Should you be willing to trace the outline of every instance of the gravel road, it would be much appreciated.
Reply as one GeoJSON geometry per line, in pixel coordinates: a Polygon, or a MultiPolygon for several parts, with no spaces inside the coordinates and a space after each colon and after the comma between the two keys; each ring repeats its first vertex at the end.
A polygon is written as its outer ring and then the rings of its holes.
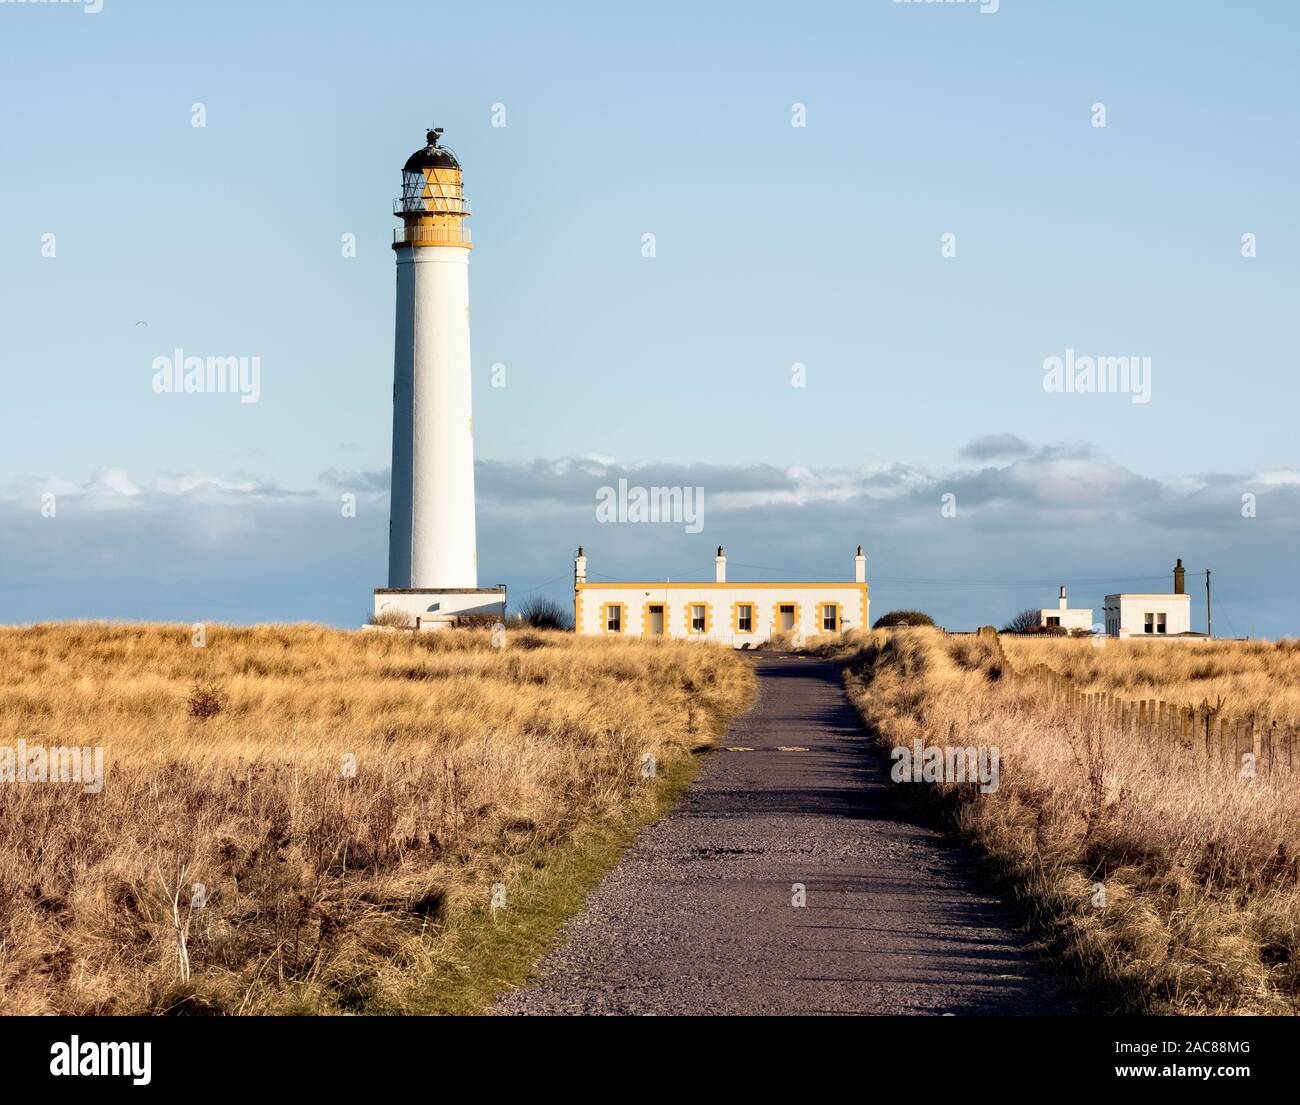
{"type": "Polygon", "coordinates": [[[751,751],[720,751],[708,758],[677,810],[644,830],[567,926],[561,944],[541,961],[541,983],[505,994],[493,1010],[501,1014],[744,1015],[850,1014],[995,1015],[1073,1013],[1082,1011],[1059,976],[1027,951],[1014,912],[973,875],[967,855],[955,839],[914,822],[868,743],[833,665],[804,656],[758,655],[758,696],[753,710],[734,721],[723,745],[751,751]],[[794,907],[795,883],[806,887],[806,906],[794,907]]]}

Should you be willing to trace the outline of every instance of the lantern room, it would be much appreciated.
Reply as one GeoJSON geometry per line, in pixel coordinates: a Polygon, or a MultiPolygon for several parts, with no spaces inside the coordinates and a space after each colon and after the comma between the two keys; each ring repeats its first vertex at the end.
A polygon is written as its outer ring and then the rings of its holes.
{"type": "Polygon", "coordinates": [[[442,127],[427,131],[427,146],[410,155],[402,170],[402,194],[394,203],[394,214],[403,220],[403,226],[394,231],[394,247],[436,245],[470,247],[470,231],[463,221],[470,213],[470,207],[464,196],[460,165],[453,152],[441,145],[442,127]]]}

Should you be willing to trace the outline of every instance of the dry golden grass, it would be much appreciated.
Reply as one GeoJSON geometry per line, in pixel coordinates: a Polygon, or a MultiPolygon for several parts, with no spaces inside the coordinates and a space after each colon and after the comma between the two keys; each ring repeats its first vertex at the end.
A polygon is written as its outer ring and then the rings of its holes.
{"type": "Polygon", "coordinates": [[[1243,717],[1254,714],[1283,722],[1300,724],[1300,640],[1273,641],[1156,642],[1108,640],[1098,648],[1087,638],[1003,636],[1001,640],[1008,660],[1019,671],[1040,663],[1072,678],[1081,691],[1109,691],[1129,699],[1157,698],[1180,705],[1197,706],[1207,700],[1214,707],[1222,697],[1224,714],[1243,717]]]}
{"type": "MultiPolygon", "coordinates": [[[[961,783],[940,788],[958,825],[1013,879],[1062,953],[1094,981],[1104,983],[1117,1010],[1168,1013],[1294,1013],[1300,998],[1300,779],[1289,775],[1249,780],[1172,749],[1154,750],[1048,698],[1036,687],[1004,677],[1004,660],[995,641],[915,629],[872,634],[845,648],[851,693],[868,722],[890,747],[922,739],[926,744],[998,747],[1001,757],[1001,787],[989,796],[961,783]]],[[[1006,641],[1006,656],[1017,666],[1043,662],[1076,677],[1084,686],[1190,703],[1218,693],[1266,700],[1279,716],[1300,700],[1300,667],[1292,646],[1145,644],[1094,648],[1085,641],[1017,641],[1006,641]]]]}
{"type": "MultiPolygon", "coordinates": [[[[85,794],[77,784],[0,783],[0,1013],[295,1012],[410,1009],[413,995],[467,970],[462,929],[486,916],[493,883],[517,892],[548,858],[651,816],[665,776],[682,767],[749,700],[751,667],[728,650],[686,643],[591,640],[564,633],[512,632],[504,649],[492,649],[488,631],[348,633],[309,626],[214,628],[201,649],[181,626],[76,624],[0,630],[0,745],[103,746],[108,778],[101,794],[85,794]],[[206,885],[207,905],[190,908],[193,883],[206,885]],[[657,757],[658,779],[642,777],[645,753],[657,757]]],[[[490,957],[491,931],[472,942],[490,957]]]]}

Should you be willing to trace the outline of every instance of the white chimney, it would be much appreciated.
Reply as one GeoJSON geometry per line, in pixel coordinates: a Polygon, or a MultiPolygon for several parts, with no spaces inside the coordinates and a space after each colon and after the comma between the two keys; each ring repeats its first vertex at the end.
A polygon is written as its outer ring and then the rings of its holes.
{"type": "Polygon", "coordinates": [[[861,544],[857,548],[855,559],[855,583],[866,583],[866,561],[861,544]]]}
{"type": "Polygon", "coordinates": [[[1063,584],[1059,591],[1059,610],[1067,610],[1067,589],[1063,584]]]}
{"type": "Polygon", "coordinates": [[[580,546],[575,557],[574,566],[574,572],[575,584],[584,584],[586,581],[587,559],[582,546],[580,546]]]}
{"type": "Polygon", "coordinates": [[[717,554],[715,558],[715,583],[726,583],[726,559],[723,547],[720,545],[717,550],[717,554]]]}

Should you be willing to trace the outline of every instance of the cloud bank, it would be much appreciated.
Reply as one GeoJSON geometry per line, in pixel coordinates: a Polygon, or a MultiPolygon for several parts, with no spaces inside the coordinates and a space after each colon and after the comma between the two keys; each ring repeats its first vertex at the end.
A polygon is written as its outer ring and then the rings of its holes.
{"type": "MultiPolygon", "coordinates": [[[[899,461],[827,469],[636,462],[593,456],[477,464],[480,583],[507,583],[513,600],[534,592],[568,600],[573,548],[585,545],[593,578],[711,578],[713,547],[726,545],[732,578],[851,578],[853,547],[865,545],[874,615],[899,605],[925,609],[954,629],[1004,620],[1017,609],[1053,604],[1056,584],[1069,584],[1072,604],[1098,607],[1109,590],[1167,590],[1170,567],[1181,556],[1191,571],[1214,568],[1216,631],[1271,636],[1300,632],[1300,580],[1291,569],[1300,535],[1300,470],[1158,476],[1135,473],[1081,444],[1033,444],[1011,434],[975,438],[960,451],[961,465],[940,473],[899,461]],[[595,512],[597,490],[624,479],[633,485],[704,488],[704,527],[698,535],[672,524],[599,524],[595,512]]],[[[371,588],[386,583],[387,471],[324,471],[313,488],[287,488],[253,474],[169,473],[146,479],[111,468],[78,480],[66,474],[22,477],[0,489],[0,622],[64,618],[108,618],[223,621],[306,620],[353,626],[365,619],[371,588]],[[354,496],[355,517],[343,507],[354,496]]]]}

